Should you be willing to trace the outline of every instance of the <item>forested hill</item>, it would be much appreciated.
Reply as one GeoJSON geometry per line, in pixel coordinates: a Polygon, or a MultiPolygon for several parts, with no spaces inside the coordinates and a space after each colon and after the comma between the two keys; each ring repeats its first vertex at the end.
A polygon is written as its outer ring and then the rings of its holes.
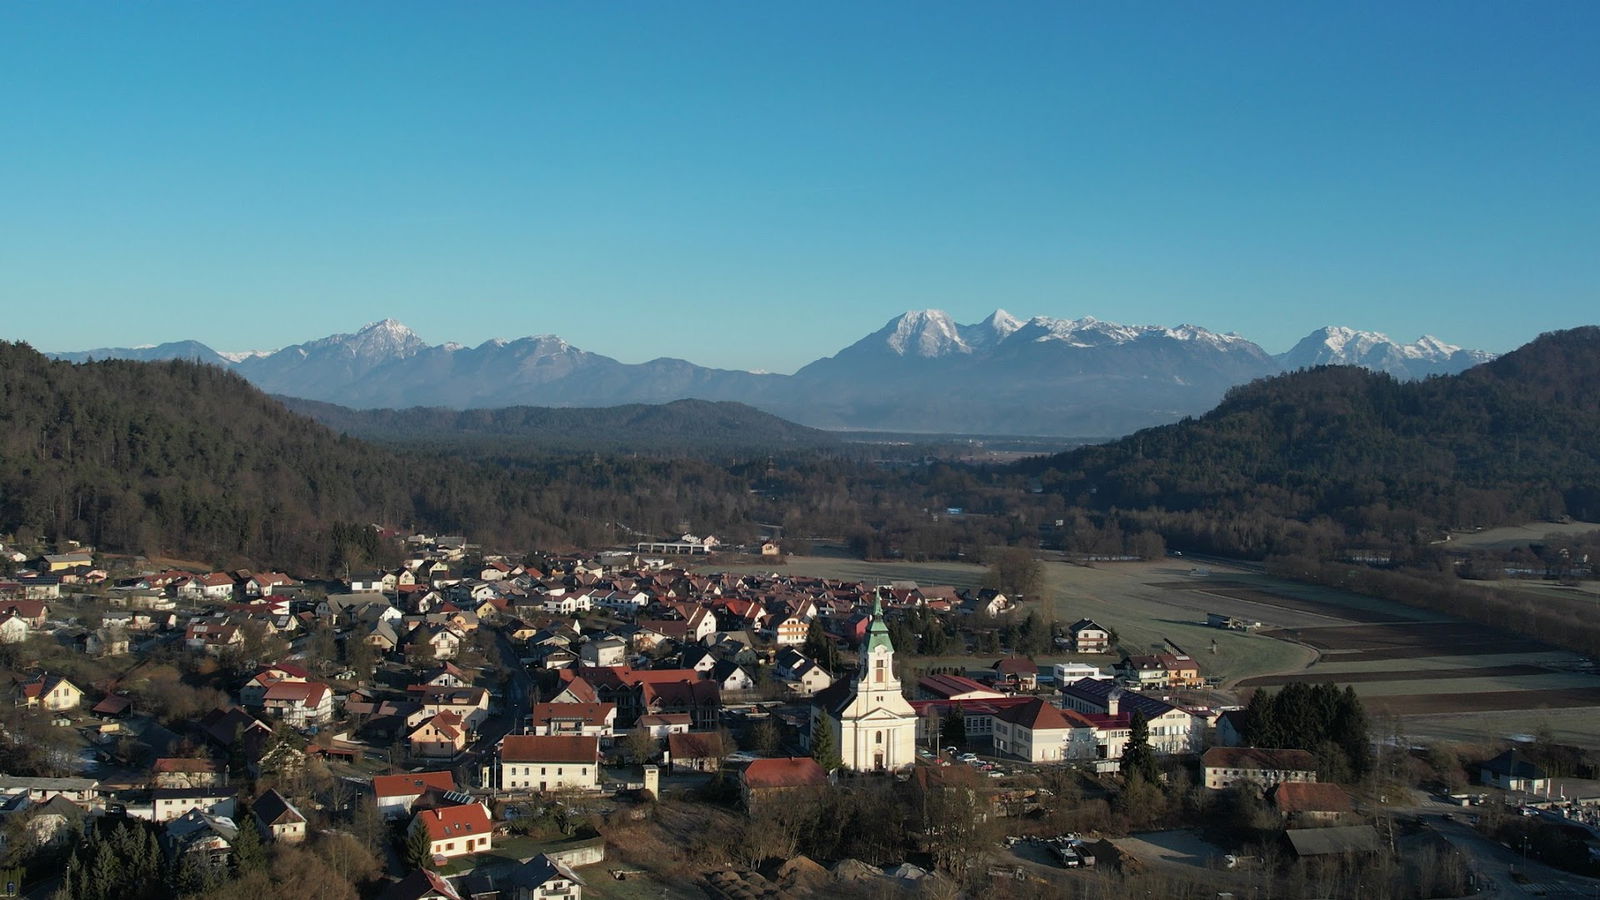
{"type": "Polygon", "coordinates": [[[584,456],[517,465],[464,462],[449,455],[393,451],[340,435],[285,408],[231,372],[190,362],[54,362],[23,344],[0,342],[0,533],[19,530],[47,538],[76,538],[109,551],[179,554],[222,564],[257,563],[329,572],[357,550],[347,538],[355,526],[373,523],[465,534],[472,540],[512,547],[593,546],[629,536],[615,522],[648,534],[672,533],[684,519],[720,534],[741,524],[783,514],[760,506],[744,472],[698,460],[658,460],[584,456]]]}
{"type": "Polygon", "coordinates": [[[766,450],[836,447],[840,440],[828,432],[802,426],[739,403],[682,400],[661,404],[635,404],[594,408],[513,407],[490,409],[457,410],[430,408],[354,410],[346,407],[296,398],[277,397],[285,406],[347,435],[375,441],[413,445],[464,445],[517,451],[574,452],[590,450],[661,455],[749,453],[766,450]]]}
{"type": "Polygon", "coordinates": [[[1215,410],[1197,419],[1142,431],[1121,440],[1020,464],[1069,503],[1093,508],[1144,511],[1143,518],[1179,546],[1253,555],[1272,553],[1285,532],[1283,519],[1317,524],[1301,536],[1341,543],[1364,537],[1403,541],[1426,537],[1434,526],[1473,526],[1569,516],[1590,519],[1600,515],[1600,327],[1586,327],[1546,334],[1509,355],[1460,374],[1407,383],[1357,368],[1323,367],[1262,380],[1233,390],[1215,410]]]}

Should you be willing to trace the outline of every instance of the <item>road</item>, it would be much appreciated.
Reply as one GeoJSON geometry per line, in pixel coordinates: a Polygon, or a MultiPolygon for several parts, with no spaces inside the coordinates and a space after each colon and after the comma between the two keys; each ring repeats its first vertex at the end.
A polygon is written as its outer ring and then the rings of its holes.
{"type": "Polygon", "coordinates": [[[502,670],[510,675],[499,702],[499,713],[485,721],[476,738],[462,757],[476,767],[493,758],[497,747],[502,738],[520,727],[523,717],[531,712],[531,701],[535,688],[533,677],[519,662],[519,654],[509,639],[502,631],[495,629],[494,634],[501,651],[502,670]]]}
{"type": "Polygon", "coordinates": [[[1494,898],[1546,897],[1600,898],[1600,879],[1590,879],[1547,866],[1535,860],[1524,861],[1521,853],[1484,836],[1460,818],[1474,813],[1475,809],[1448,805],[1427,797],[1411,808],[1395,808],[1392,812],[1413,814],[1466,856],[1470,870],[1477,874],[1484,890],[1477,897],[1494,898]],[[1513,872],[1521,872],[1527,880],[1520,882],[1512,877],[1513,872]],[[1453,819],[1444,819],[1446,813],[1452,814],[1453,819]]]}
{"type": "Polygon", "coordinates": [[[1600,880],[1586,878],[1544,865],[1536,860],[1524,861],[1520,853],[1482,835],[1467,824],[1457,821],[1447,821],[1435,816],[1425,816],[1424,821],[1467,857],[1473,870],[1486,880],[1485,890],[1478,896],[1487,897],[1581,897],[1592,898],[1600,896],[1600,880]],[[1513,872],[1521,872],[1526,880],[1521,882],[1511,876],[1513,872]]]}

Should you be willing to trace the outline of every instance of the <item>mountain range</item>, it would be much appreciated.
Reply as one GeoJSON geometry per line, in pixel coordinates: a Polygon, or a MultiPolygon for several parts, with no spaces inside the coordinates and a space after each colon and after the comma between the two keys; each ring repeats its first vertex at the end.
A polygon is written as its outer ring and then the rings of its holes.
{"type": "Polygon", "coordinates": [[[1355,365],[1407,379],[1459,372],[1495,357],[1489,353],[1456,347],[1427,336],[1409,345],[1380,334],[1330,326],[1316,331],[1277,357],[1245,338],[1186,324],[1174,328],[1039,316],[1022,320],[999,309],[979,323],[962,326],[941,310],[908,311],[830,357],[816,360],[789,376],[710,368],[666,357],[632,365],[573,346],[553,335],[491,340],[474,347],[451,343],[432,345],[394,319],[274,351],[220,352],[197,341],[53,354],[59,359],[195,360],[230,369],[270,393],[365,409],[398,409],[421,406],[467,409],[519,406],[594,407],[691,399],[740,402],[814,428],[1073,436],[1112,436],[1206,412],[1232,387],[1284,371],[1323,365],[1355,365]]]}

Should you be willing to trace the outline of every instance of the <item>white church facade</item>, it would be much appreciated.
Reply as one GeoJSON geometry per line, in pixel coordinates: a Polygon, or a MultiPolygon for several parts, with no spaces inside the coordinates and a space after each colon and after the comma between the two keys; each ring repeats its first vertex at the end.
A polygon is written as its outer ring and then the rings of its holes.
{"type": "Polygon", "coordinates": [[[901,683],[895,673],[893,663],[894,649],[884,622],[880,603],[875,602],[871,624],[861,650],[859,669],[853,681],[838,683],[815,696],[812,709],[810,742],[814,746],[823,728],[828,730],[845,769],[864,772],[888,772],[906,769],[915,763],[917,715],[903,695],[901,683]]]}

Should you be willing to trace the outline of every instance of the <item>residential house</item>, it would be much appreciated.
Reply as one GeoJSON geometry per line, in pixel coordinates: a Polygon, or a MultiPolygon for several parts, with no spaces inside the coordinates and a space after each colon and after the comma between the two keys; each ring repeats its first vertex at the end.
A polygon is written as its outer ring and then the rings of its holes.
{"type": "Polygon", "coordinates": [[[1544,770],[1529,760],[1516,748],[1511,748],[1480,766],[1480,779],[1483,784],[1507,790],[1528,793],[1538,793],[1549,789],[1549,777],[1544,770]]]}
{"type": "Polygon", "coordinates": [[[1277,783],[1269,793],[1269,799],[1289,827],[1312,827],[1320,825],[1336,825],[1354,813],[1353,798],[1341,787],[1332,783],[1292,782],[1277,783]]]}
{"type": "Polygon", "coordinates": [[[402,611],[393,605],[387,596],[380,593],[366,592],[365,593],[331,594],[316,606],[317,617],[335,628],[345,628],[360,624],[369,628],[383,621],[399,621],[403,615],[402,611]]]}
{"type": "Polygon", "coordinates": [[[174,859],[194,862],[220,875],[228,870],[233,843],[237,839],[238,829],[231,818],[209,815],[193,809],[167,824],[165,834],[170,854],[174,859]]]}
{"type": "MultiPolygon", "coordinates": [[[[696,729],[714,729],[719,724],[722,704],[720,690],[716,682],[707,680],[694,682],[683,681],[658,683],[648,682],[638,685],[637,692],[640,715],[680,712],[689,714],[696,729]]],[[[619,706],[619,721],[622,715],[619,706]]]]}
{"type": "Polygon", "coordinates": [[[464,751],[468,742],[468,728],[459,712],[443,711],[430,716],[422,721],[407,734],[408,745],[411,755],[416,758],[451,759],[464,751]]]}
{"type": "Polygon", "coordinates": [[[454,688],[463,688],[471,686],[473,680],[471,675],[449,662],[445,662],[432,671],[420,683],[429,687],[454,688]]]}
{"type": "Polygon", "coordinates": [[[191,601],[212,601],[219,602],[233,599],[236,587],[233,577],[223,572],[214,572],[190,577],[177,588],[177,594],[180,599],[191,601]]]}
{"type": "Polygon", "coordinates": [[[810,794],[825,788],[829,785],[828,775],[816,761],[810,757],[755,759],[740,775],[741,790],[745,806],[750,809],[783,802],[797,794],[810,794]]]}
{"type": "Polygon", "coordinates": [[[405,644],[410,648],[424,643],[430,647],[432,658],[438,660],[448,660],[456,657],[463,641],[463,635],[451,626],[435,625],[420,625],[405,638],[405,644]]]}
{"type": "Polygon", "coordinates": [[[1262,790],[1284,782],[1313,782],[1317,781],[1315,756],[1307,751],[1295,749],[1274,749],[1239,747],[1212,747],[1201,758],[1204,785],[1208,788],[1220,790],[1241,785],[1250,785],[1262,790]]]}
{"type": "Polygon", "coordinates": [[[771,629],[771,638],[778,647],[792,647],[804,645],[809,634],[810,621],[801,616],[791,614],[778,619],[771,629]]]}
{"type": "Polygon", "coordinates": [[[609,703],[534,703],[532,710],[530,733],[536,735],[568,735],[591,736],[607,741],[615,735],[616,705],[609,703]]]}
{"type": "Polygon", "coordinates": [[[689,733],[692,724],[691,717],[685,713],[666,713],[640,716],[635,723],[635,730],[644,730],[657,740],[662,740],[673,734],[689,733]]]}
{"type": "Polygon", "coordinates": [[[326,684],[314,682],[278,681],[270,686],[263,695],[262,705],[267,714],[276,716],[293,727],[300,728],[323,725],[332,720],[334,714],[332,689],[326,684]]]}
{"type": "Polygon", "coordinates": [[[255,597],[263,597],[279,592],[284,588],[300,586],[300,582],[283,573],[275,572],[254,573],[244,580],[243,589],[246,596],[255,597]]]}
{"type": "Polygon", "coordinates": [[[110,656],[126,655],[130,648],[129,638],[124,630],[119,627],[104,627],[84,632],[73,640],[76,646],[85,654],[96,658],[110,656]]]}
{"type": "Polygon", "coordinates": [[[998,660],[993,666],[998,682],[1012,690],[1032,691],[1036,688],[1040,668],[1030,659],[1012,656],[998,660]]]}
{"type": "Polygon", "coordinates": [[[580,900],[585,882],[566,865],[541,853],[528,861],[512,873],[511,878],[516,890],[507,900],[580,900]]]}
{"type": "Polygon", "coordinates": [[[185,633],[185,643],[190,650],[201,650],[213,656],[219,656],[227,649],[241,647],[245,637],[237,625],[216,621],[196,621],[189,624],[185,633]]]}
{"type": "Polygon", "coordinates": [[[452,858],[485,852],[492,849],[493,827],[487,808],[480,802],[417,812],[410,829],[426,831],[430,846],[430,854],[435,860],[452,858]]]}
{"type": "Polygon", "coordinates": [[[1010,599],[1002,593],[991,589],[984,589],[979,591],[974,595],[965,595],[957,611],[964,615],[974,615],[992,617],[998,616],[1010,606],[1010,599]]]}
{"type": "Polygon", "coordinates": [[[1244,738],[1246,711],[1242,709],[1234,709],[1222,712],[1218,717],[1215,729],[1215,745],[1229,747],[1243,746],[1247,743],[1244,738]]]}
{"type": "Polygon", "coordinates": [[[709,676],[710,680],[717,684],[720,691],[727,692],[744,692],[754,690],[756,686],[756,682],[744,668],[731,661],[724,660],[716,663],[709,676]]]}
{"type": "Polygon", "coordinates": [[[27,620],[13,612],[0,613],[0,643],[7,644],[21,643],[27,639],[32,629],[27,620]]]}
{"type": "Polygon", "coordinates": [[[277,791],[273,789],[258,797],[251,806],[251,813],[264,838],[272,842],[290,844],[305,841],[307,819],[292,804],[277,791]]]}
{"type": "Polygon", "coordinates": [[[464,900],[463,896],[442,876],[430,870],[416,869],[400,880],[391,884],[378,896],[378,900],[464,900]]]}
{"type": "Polygon", "coordinates": [[[685,649],[680,656],[680,668],[693,671],[704,677],[708,677],[719,661],[719,657],[710,647],[703,645],[695,645],[685,649]]]}
{"type": "Polygon", "coordinates": [[[596,667],[624,665],[627,660],[627,643],[617,637],[605,637],[585,642],[579,649],[579,657],[587,667],[596,667]]]}
{"type": "Polygon", "coordinates": [[[236,791],[226,787],[202,787],[198,788],[156,789],[151,792],[151,816],[153,821],[160,823],[173,821],[193,811],[198,811],[206,815],[226,817],[230,820],[234,817],[236,804],[236,791]]]}
{"type": "Polygon", "coordinates": [[[375,570],[350,574],[348,582],[350,593],[365,593],[393,591],[395,587],[395,577],[392,573],[388,573],[380,570],[375,570]]]}
{"type": "Polygon", "coordinates": [[[774,668],[777,678],[796,694],[802,696],[812,695],[831,686],[833,679],[829,673],[813,661],[790,648],[779,654],[780,663],[774,668]],[[794,658],[784,661],[784,654],[794,654],[794,658]]]}
{"type": "Polygon", "coordinates": [[[386,818],[394,818],[409,815],[416,800],[430,790],[446,792],[457,790],[453,773],[449,771],[426,771],[406,774],[374,776],[372,780],[375,803],[380,814],[386,818]]]}
{"type": "Polygon", "coordinates": [[[590,670],[565,669],[557,672],[557,683],[549,702],[564,703],[601,703],[599,691],[580,673],[590,670]]]}
{"type": "Polygon", "coordinates": [[[152,788],[177,789],[222,787],[227,783],[226,767],[218,760],[191,758],[169,758],[158,758],[152,766],[151,783],[152,788]]]}
{"type": "Polygon", "coordinates": [[[731,749],[726,747],[720,732],[694,732],[690,733],[669,734],[667,738],[667,762],[676,770],[703,772],[713,772],[720,768],[721,762],[731,749]]]}
{"type": "Polygon", "coordinates": [[[1080,619],[1067,627],[1066,632],[1070,651],[1077,653],[1110,653],[1110,631],[1089,619],[1080,619]]]}
{"type": "Polygon", "coordinates": [[[83,698],[83,691],[64,677],[58,675],[42,674],[19,683],[13,692],[16,705],[28,708],[41,708],[48,711],[64,711],[78,708],[83,698]]]}
{"type": "Polygon", "coordinates": [[[309,681],[311,674],[308,670],[293,663],[282,662],[277,664],[263,667],[253,674],[239,690],[241,705],[252,708],[258,708],[264,705],[266,693],[273,685],[284,682],[292,682],[304,683],[309,681]]]}
{"type": "Polygon", "coordinates": [[[575,790],[597,790],[599,786],[599,755],[598,738],[591,736],[567,735],[509,735],[502,740],[500,748],[500,790],[516,789],[546,791],[575,790]]]}
{"type": "MultiPolygon", "coordinates": [[[[67,843],[82,827],[86,814],[85,810],[58,794],[44,803],[30,806],[25,811],[27,832],[36,846],[45,847],[57,847],[67,843]]],[[[0,896],[19,896],[16,892],[0,896]]]]}
{"type": "Polygon", "coordinates": [[[425,686],[419,699],[424,712],[431,715],[447,711],[457,713],[468,729],[475,730],[489,717],[490,698],[487,690],[480,687],[447,687],[425,686]]]}

